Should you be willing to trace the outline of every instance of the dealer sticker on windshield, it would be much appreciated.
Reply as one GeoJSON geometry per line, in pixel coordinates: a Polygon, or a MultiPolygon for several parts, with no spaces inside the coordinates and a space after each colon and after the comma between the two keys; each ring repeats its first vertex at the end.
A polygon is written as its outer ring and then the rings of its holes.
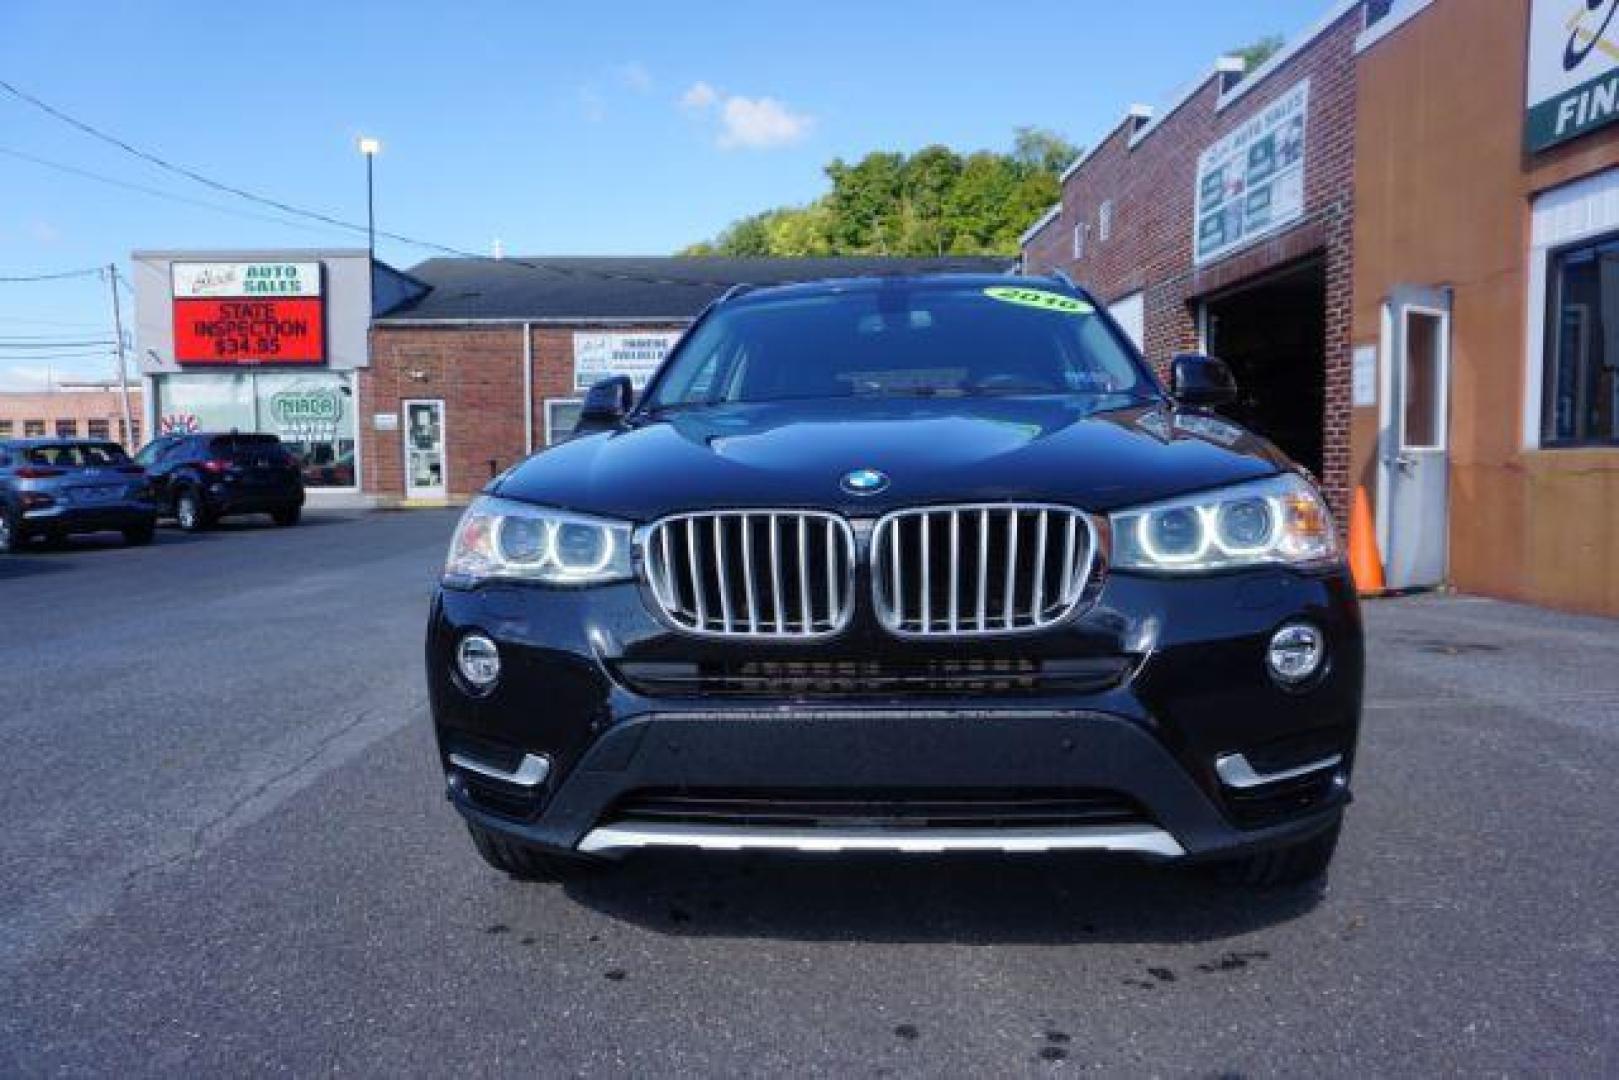
{"type": "Polygon", "coordinates": [[[1092,305],[1080,299],[1044,290],[1014,286],[993,286],[985,289],[984,294],[992,299],[1053,312],[1076,315],[1087,315],[1095,313],[1092,305]]]}

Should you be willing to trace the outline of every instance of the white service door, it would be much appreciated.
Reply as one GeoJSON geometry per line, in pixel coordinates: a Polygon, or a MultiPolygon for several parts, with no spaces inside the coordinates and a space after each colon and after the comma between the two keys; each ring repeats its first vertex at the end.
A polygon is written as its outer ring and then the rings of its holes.
{"type": "Polygon", "coordinates": [[[410,400],[403,403],[404,421],[403,425],[406,497],[411,498],[431,499],[447,497],[445,457],[444,406],[443,400],[410,400]]]}
{"type": "Polygon", "coordinates": [[[1448,294],[1439,290],[1406,288],[1395,291],[1387,303],[1383,354],[1391,365],[1381,412],[1380,477],[1386,496],[1380,502],[1385,515],[1385,580],[1390,589],[1430,588],[1443,584],[1448,572],[1448,409],[1450,361],[1450,311],[1448,294]]]}

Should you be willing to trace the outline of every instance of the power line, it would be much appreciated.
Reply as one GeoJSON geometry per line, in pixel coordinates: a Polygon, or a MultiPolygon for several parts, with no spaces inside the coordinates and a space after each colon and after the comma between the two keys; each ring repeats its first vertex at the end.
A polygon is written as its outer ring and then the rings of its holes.
{"type": "MultiPolygon", "coordinates": [[[[59,332],[54,334],[22,334],[0,335],[0,343],[17,343],[37,341],[57,342],[62,340],[62,336],[59,332]]],[[[106,343],[111,344],[110,339],[106,343]]]]}
{"type": "Polygon", "coordinates": [[[0,146],[0,154],[75,176],[173,202],[211,210],[223,214],[312,232],[329,233],[336,231],[331,228],[226,206],[111,177],[80,167],[43,158],[8,147],[0,146]]]}
{"type": "MultiPolygon", "coordinates": [[[[367,227],[262,195],[207,176],[189,167],[172,162],[155,153],[141,149],[122,139],[65,112],[0,78],[0,89],[54,118],[90,136],[160,168],[212,189],[289,214],[319,222],[329,226],[363,234],[368,232],[367,227]]],[[[500,259],[438,243],[384,230],[375,230],[375,235],[400,243],[454,257],[512,265],[555,276],[579,277],[644,284],[716,288],[728,287],[736,282],[641,275],[549,265],[522,259],[504,258],[500,259]]]]}
{"type": "Polygon", "coordinates": [[[12,275],[0,276],[0,283],[28,283],[54,281],[99,275],[103,272],[103,268],[97,267],[93,268],[47,273],[24,275],[12,275]]]}
{"type": "Polygon", "coordinates": [[[105,346],[110,347],[117,343],[110,339],[54,340],[49,339],[30,341],[9,341],[0,339],[0,350],[34,350],[60,348],[74,348],[96,346],[105,346]]]}
{"type": "Polygon", "coordinates": [[[110,355],[112,351],[111,345],[92,347],[68,346],[55,346],[37,350],[21,351],[0,348],[0,361],[25,361],[48,355],[71,354],[85,356],[110,355]]]}
{"type": "Polygon", "coordinates": [[[80,320],[62,320],[5,314],[0,314],[0,325],[11,323],[33,325],[54,326],[79,329],[88,328],[102,329],[105,325],[100,322],[80,320]]]}

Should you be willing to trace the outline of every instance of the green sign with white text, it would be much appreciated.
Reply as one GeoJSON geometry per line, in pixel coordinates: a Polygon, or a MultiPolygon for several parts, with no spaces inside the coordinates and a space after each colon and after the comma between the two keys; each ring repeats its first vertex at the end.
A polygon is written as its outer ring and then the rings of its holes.
{"type": "Polygon", "coordinates": [[[1619,0],[1532,0],[1527,77],[1525,146],[1534,153],[1563,143],[1619,120],[1619,0]]]}

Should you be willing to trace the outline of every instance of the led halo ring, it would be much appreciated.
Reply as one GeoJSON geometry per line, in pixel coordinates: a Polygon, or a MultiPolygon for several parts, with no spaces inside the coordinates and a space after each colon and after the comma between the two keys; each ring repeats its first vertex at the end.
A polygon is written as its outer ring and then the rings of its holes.
{"type": "Polygon", "coordinates": [[[616,552],[617,540],[612,530],[601,526],[569,521],[548,521],[551,563],[563,575],[578,577],[588,577],[604,570],[611,564],[616,552]],[[601,556],[595,563],[585,566],[570,565],[564,560],[558,540],[560,532],[565,527],[593,529],[602,540],[601,556]]]}

